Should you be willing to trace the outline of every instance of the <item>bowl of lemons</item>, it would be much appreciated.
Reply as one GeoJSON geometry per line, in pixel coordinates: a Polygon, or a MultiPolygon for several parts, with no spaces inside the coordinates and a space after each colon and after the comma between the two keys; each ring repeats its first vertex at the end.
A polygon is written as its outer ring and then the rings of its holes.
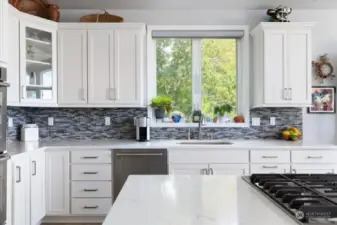
{"type": "Polygon", "coordinates": [[[302,134],[299,129],[298,129],[295,127],[290,127],[281,131],[281,135],[284,140],[295,141],[297,141],[302,135],[302,134]]]}

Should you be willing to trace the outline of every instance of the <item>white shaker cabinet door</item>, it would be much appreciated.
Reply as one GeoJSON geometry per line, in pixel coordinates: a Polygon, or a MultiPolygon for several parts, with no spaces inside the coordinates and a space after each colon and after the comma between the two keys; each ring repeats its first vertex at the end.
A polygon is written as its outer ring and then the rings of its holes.
{"type": "Polygon", "coordinates": [[[114,104],[114,101],[116,93],[114,89],[114,72],[115,68],[114,63],[114,30],[89,30],[88,33],[88,94],[88,103],[94,105],[96,104],[101,105],[105,105],[114,104]]]}
{"type": "Polygon", "coordinates": [[[144,33],[142,30],[132,29],[120,29],[115,31],[115,58],[114,62],[115,68],[115,85],[114,90],[115,104],[123,106],[142,106],[142,83],[141,78],[143,75],[143,51],[144,33]]]}
{"type": "Polygon", "coordinates": [[[265,78],[264,87],[264,100],[265,104],[280,105],[286,104],[287,102],[286,90],[287,80],[285,64],[286,56],[286,44],[287,46],[286,32],[281,30],[276,30],[274,31],[265,31],[264,36],[264,80],[265,78]]]}
{"type": "Polygon", "coordinates": [[[327,174],[331,173],[335,174],[337,170],[337,165],[331,164],[326,164],[322,165],[316,164],[292,164],[291,167],[291,173],[304,174],[327,174]]]}
{"type": "Polygon", "coordinates": [[[7,19],[8,13],[8,0],[0,0],[0,67],[6,67],[7,65],[8,47],[7,49],[8,37],[9,39],[7,30],[8,28],[8,17],[7,19]]]}
{"type": "Polygon", "coordinates": [[[87,104],[87,31],[81,30],[59,30],[58,33],[58,101],[59,105],[82,105],[87,104]]]}
{"type": "Polygon", "coordinates": [[[169,174],[172,175],[207,175],[208,168],[208,164],[169,164],[169,174]]]}
{"type": "Polygon", "coordinates": [[[31,178],[30,187],[30,193],[31,199],[30,203],[31,213],[31,225],[39,224],[40,220],[45,216],[46,209],[45,204],[46,197],[45,199],[45,188],[46,184],[45,179],[45,152],[43,151],[36,151],[31,153],[30,160],[30,180],[31,178]]]}
{"type": "Polygon", "coordinates": [[[69,151],[56,150],[51,152],[46,152],[46,198],[47,196],[46,203],[46,215],[68,215],[70,212],[70,202],[69,204],[70,199],[69,180],[69,151]]]}
{"type": "Polygon", "coordinates": [[[11,210],[10,216],[9,220],[11,221],[10,225],[30,225],[30,203],[29,205],[30,200],[29,191],[30,191],[29,184],[29,165],[28,154],[24,154],[16,155],[14,158],[13,156],[11,161],[12,181],[12,196],[10,200],[12,205],[11,210]]]}
{"type": "Polygon", "coordinates": [[[249,173],[249,164],[210,164],[209,167],[210,174],[208,175],[248,175],[249,173]]]}
{"type": "Polygon", "coordinates": [[[288,86],[288,90],[289,100],[291,104],[306,105],[311,104],[311,80],[312,78],[311,73],[312,69],[311,60],[311,32],[307,31],[289,31],[287,34],[287,60],[288,86]]]}

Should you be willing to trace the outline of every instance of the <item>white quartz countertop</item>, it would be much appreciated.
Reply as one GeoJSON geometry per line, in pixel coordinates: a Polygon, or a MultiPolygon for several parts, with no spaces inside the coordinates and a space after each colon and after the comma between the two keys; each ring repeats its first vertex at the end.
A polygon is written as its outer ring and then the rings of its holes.
{"type": "Polygon", "coordinates": [[[144,175],[130,175],[118,197],[104,221],[103,225],[209,225],[294,225],[298,224],[267,198],[252,187],[238,176],[184,176],[158,175],[154,176],[144,175]]]}
{"type": "Polygon", "coordinates": [[[63,149],[68,148],[71,150],[102,149],[108,149],[129,148],[133,149],[142,148],[162,148],[183,150],[208,149],[230,149],[245,150],[249,149],[266,150],[270,149],[299,150],[305,149],[306,150],[315,150],[319,149],[330,150],[337,150],[337,145],[316,143],[303,143],[302,141],[294,142],[279,140],[226,140],[233,143],[232,145],[183,145],[179,144],[182,140],[155,140],[148,142],[140,142],[129,140],[123,140],[111,139],[109,140],[54,140],[50,141],[28,142],[10,141],[7,145],[8,152],[13,155],[45,147],[49,149],[54,149],[58,148],[63,149]]]}

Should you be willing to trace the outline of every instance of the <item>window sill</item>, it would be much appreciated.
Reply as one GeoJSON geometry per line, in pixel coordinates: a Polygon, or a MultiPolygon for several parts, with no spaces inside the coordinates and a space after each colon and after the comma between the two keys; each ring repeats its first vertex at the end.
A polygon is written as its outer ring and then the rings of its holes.
{"type": "MultiPolygon", "coordinates": [[[[191,127],[189,128],[198,127],[198,124],[196,123],[168,123],[152,122],[151,125],[151,127],[169,127],[182,128],[186,128],[191,127]]],[[[201,126],[204,128],[219,128],[224,127],[241,128],[246,128],[250,127],[249,123],[225,123],[221,124],[211,123],[206,123],[206,124],[201,126]]]]}

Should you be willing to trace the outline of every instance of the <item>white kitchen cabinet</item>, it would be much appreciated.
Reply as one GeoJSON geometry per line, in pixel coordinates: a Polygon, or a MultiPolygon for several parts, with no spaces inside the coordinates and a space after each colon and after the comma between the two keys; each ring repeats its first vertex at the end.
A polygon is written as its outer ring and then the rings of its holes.
{"type": "Polygon", "coordinates": [[[314,23],[261,23],[252,31],[253,41],[253,87],[252,91],[253,101],[253,107],[298,107],[309,106],[311,103],[311,81],[312,77],[311,72],[311,29],[314,23]]]}
{"type": "Polygon", "coordinates": [[[144,52],[145,26],[142,24],[81,24],[77,25],[71,24],[60,24],[58,37],[59,53],[59,105],[69,106],[94,107],[138,107],[143,106],[143,85],[142,81],[144,76],[144,52]]]}
{"type": "Polygon", "coordinates": [[[115,86],[115,77],[114,75],[116,70],[115,66],[115,57],[114,50],[115,52],[114,31],[112,30],[89,30],[88,33],[88,99],[88,103],[92,105],[96,104],[101,105],[107,104],[107,105],[115,103],[115,98],[116,93],[115,86]]]}
{"type": "Polygon", "coordinates": [[[57,104],[57,50],[56,39],[57,23],[33,17],[26,18],[22,16],[20,19],[20,101],[25,104],[30,103],[40,105],[46,105],[48,106],[57,104]]]}
{"type": "Polygon", "coordinates": [[[290,164],[251,164],[250,167],[250,172],[251,174],[258,173],[290,173],[290,164]]]}
{"type": "Polygon", "coordinates": [[[209,167],[210,175],[248,175],[249,173],[249,165],[247,164],[210,164],[209,167]]]}
{"type": "Polygon", "coordinates": [[[7,67],[7,63],[8,57],[7,59],[8,53],[8,23],[8,0],[0,0],[0,67],[7,67]]]}
{"type": "Polygon", "coordinates": [[[14,106],[19,105],[20,101],[19,91],[20,89],[20,78],[19,80],[20,74],[20,50],[19,41],[20,43],[19,36],[19,29],[20,31],[19,22],[18,11],[13,7],[9,5],[8,12],[8,34],[10,38],[10,42],[8,44],[10,50],[10,54],[8,54],[7,80],[10,85],[7,90],[7,102],[8,106],[14,106]]]}
{"type": "Polygon", "coordinates": [[[29,170],[30,170],[29,165],[28,155],[24,153],[25,154],[20,154],[12,157],[10,162],[12,175],[11,177],[12,181],[11,185],[12,191],[11,202],[10,217],[11,225],[30,225],[30,190],[29,185],[30,181],[29,170]]]}
{"type": "Polygon", "coordinates": [[[291,167],[291,173],[299,173],[297,174],[304,173],[336,173],[337,169],[337,165],[335,164],[326,164],[322,165],[316,164],[292,164],[291,167]]]}
{"type": "Polygon", "coordinates": [[[30,202],[31,216],[30,220],[32,225],[40,224],[41,219],[46,215],[45,204],[46,197],[45,188],[46,184],[45,179],[45,151],[35,151],[30,154],[30,202]]]}
{"type": "Polygon", "coordinates": [[[70,191],[69,178],[70,180],[69,171],[69,151],[59,150],[55,151],[47,151],[46,154],[46,215],[70,215],[70,191]]]}
{"type": "Polygon", "coordinates": [[[144,77],[143,70],[144,72],[143,65],[144,64],[143,57],[144,53],[143,50],[145,35],[144,29],[141,26],[137,29],[119,29],[115,30],[115,56],[114,60],[115,64],[115,104],[122,106],[142,106],[143,102],[142,87],[143,86],[141,77],[144,77]]]}
{"type": "Polygon", "coordinates": [[[64,30],[62,29],[58,31],[58,97],[58,101],[59,105],[75,105],[75,106],[87,104],[87,30],[64,30]]]}
{"type": "Polygon", "coordinates": [[[169,174],[180,175],[207,175],[208,171],[208,164],[169,164],[169,174]]]}

